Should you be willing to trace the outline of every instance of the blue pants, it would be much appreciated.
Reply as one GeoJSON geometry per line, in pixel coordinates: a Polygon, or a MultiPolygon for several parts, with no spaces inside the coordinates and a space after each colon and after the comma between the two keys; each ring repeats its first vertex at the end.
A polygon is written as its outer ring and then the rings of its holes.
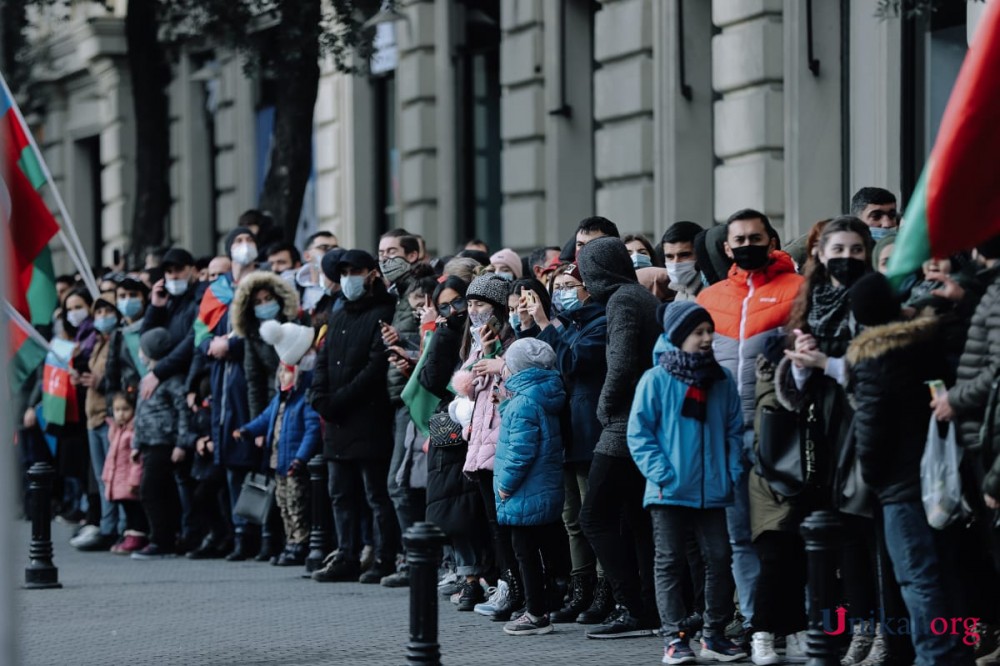
{"type": "Polygon", "coordinates": [[[910,617],[911,640],[917,655],[916,666],[943,666],[968,663],[968,656],[964,655],[959,642],[962,637],[948,634],[936,635],[931,631],[934,618],[949,618],[950,614],[932,531],[927,522],[921,502],[913,501],[882,505],[886,546],[892,561],[893,570],[910,617]]]}
{"type": "MultiPolygon", "coordinates": [[[[739,598],[740,611],[744,618],[744,628],[750,628],[753,619],[756,582],[760,573],[760,562],[751,540],[751,527],[749,509],[748,474],[743,474],[738,485],[734,487],[734,505],[726,509],[726,519],[732,553],[732,572],[739,598]]],[[[754,432],[752,428],[745,431],[744,440],[745,463],[749,469],[747,452],[752,450],[754,432]]]]}

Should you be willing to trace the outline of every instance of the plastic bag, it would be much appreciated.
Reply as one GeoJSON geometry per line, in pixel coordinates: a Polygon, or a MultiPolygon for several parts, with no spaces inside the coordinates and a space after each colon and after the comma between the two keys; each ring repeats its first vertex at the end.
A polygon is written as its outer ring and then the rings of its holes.
{"type": "Polygon", "coordinates": [[[962,494],[959,467],[961,452],[956,442],[956,434],[954,422],[949,424],[946,436],[942,437],[936,420],[931,417],[924,451],[921,461],[920,471],[922,500],[929,525],[935,529],[944,529],[961,515],[962,494]]]}

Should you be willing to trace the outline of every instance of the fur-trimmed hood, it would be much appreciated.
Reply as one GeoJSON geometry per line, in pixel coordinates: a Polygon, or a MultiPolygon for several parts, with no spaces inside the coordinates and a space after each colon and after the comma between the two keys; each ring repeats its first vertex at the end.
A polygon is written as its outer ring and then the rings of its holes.
{"type": "Polygon", "coordinates": [[[912,320],[895,322],[866,329],[853,340],[846,354],[847,361],[851,366],[863,361],[879,358],[892,351],[901,349],[916,343],[925,342],[936,335],[939,324],[938,319],[932,315],[924,314],[912,320]]]}
{"type": "Polygon", "coordinates": [[[254,271],[243,278],[238,286],[231,304],[230,317],[232,324],[233,330],[238,336],[246,337],[250,334],[258,335],[259,323],[254,315],[254,310],[251,300],[252,294],[260,288],[267,288],[275,294],[282,308],[279,318],[283,321],[294,321],[298,315],[299,307],[299,300],[297,292],[288,282],[276,274],[266,271],[254,271]]]}

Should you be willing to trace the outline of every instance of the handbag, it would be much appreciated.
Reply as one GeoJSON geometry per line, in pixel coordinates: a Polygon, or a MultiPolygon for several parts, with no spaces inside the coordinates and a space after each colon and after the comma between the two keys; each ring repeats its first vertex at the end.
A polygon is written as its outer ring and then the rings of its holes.
{"type": "Polygon", "coordinates": [[[847,436],[842,446],[838,460],[835,475],[834,486],[836,494],[834,498],[835,505],[840,512],[867,518],[873,518],[876,498],[874,492],[864,481],[862,476],[860,459],[857,455],[853,419],[847,436]]]}
{"type": "Polygon", "coordinates": [[[955,426],[954,422],[949,423],[946,435],[941,436],[937,420],[931,416],[926,443],[920,466],[921,495],[928,523],[932,528],[942,530],[962,515],[962,495],[960,471],[961,453],[957,445],[955,426]]]}
{"type": "Polygon", "coordinates": [[[440,411],[432,414],[429,421],[430,441],[430,445],[437,448],[444,448],[460,446],[466,444],[465,440],[462,436],[462,425],[454,422],[450,417],[447,411],[440,411]]]}
{"type": "Polygon", "coordinates": [[[275,489],[275,481],[264,474],[248,473],[244,480],[240,494],[233,512],[254,524],[261,525],[265,523],[273,505],[275,489]]]}
{"type": "Polygon", "coordinates": [[[785,497],[796,497],[806,490],[815,472],[815,446],[811,436],[811,425],[815,423],[815,404],[810,403],[808,410],[808,416],[804,425],[800,413],[778,408],[764,407],[761,414],[756,473],[768,483],[774,492],[785,497]]]}

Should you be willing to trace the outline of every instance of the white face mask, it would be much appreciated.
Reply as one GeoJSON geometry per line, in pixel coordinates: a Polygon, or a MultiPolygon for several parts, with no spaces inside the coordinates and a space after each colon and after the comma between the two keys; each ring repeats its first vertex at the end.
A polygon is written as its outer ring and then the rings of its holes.
{"type": "Polygon", "coordinates": [[[231,250],[232,260],[237,263],[243,266],[247,266],[251,264],[256,260],[257,254],[257,249],[255,244],[251,243],[243,243],[233,246],[231,250]]]}
{"type": "Polygon", "coordinates": [[[666,268],[670,283],[685,286],[689,286],[695,283],[698,274],[695,261],[690,260],[673,263],[667,263],[666,268]]]}
{"type": "Polygon", "coordinates": [[[66,317],[67,321],[75,328],[77,328],[86,320],[89,315],[88,311],[85,309],[75,309],[67,312],[66,317]]]}
{"type": "Polygon", "coordinates": [[[186,292],[189,286],[189,281],[182,279],[166,279],[164,285],[166,290],[173,296],[181,296],[186,292]]]}

